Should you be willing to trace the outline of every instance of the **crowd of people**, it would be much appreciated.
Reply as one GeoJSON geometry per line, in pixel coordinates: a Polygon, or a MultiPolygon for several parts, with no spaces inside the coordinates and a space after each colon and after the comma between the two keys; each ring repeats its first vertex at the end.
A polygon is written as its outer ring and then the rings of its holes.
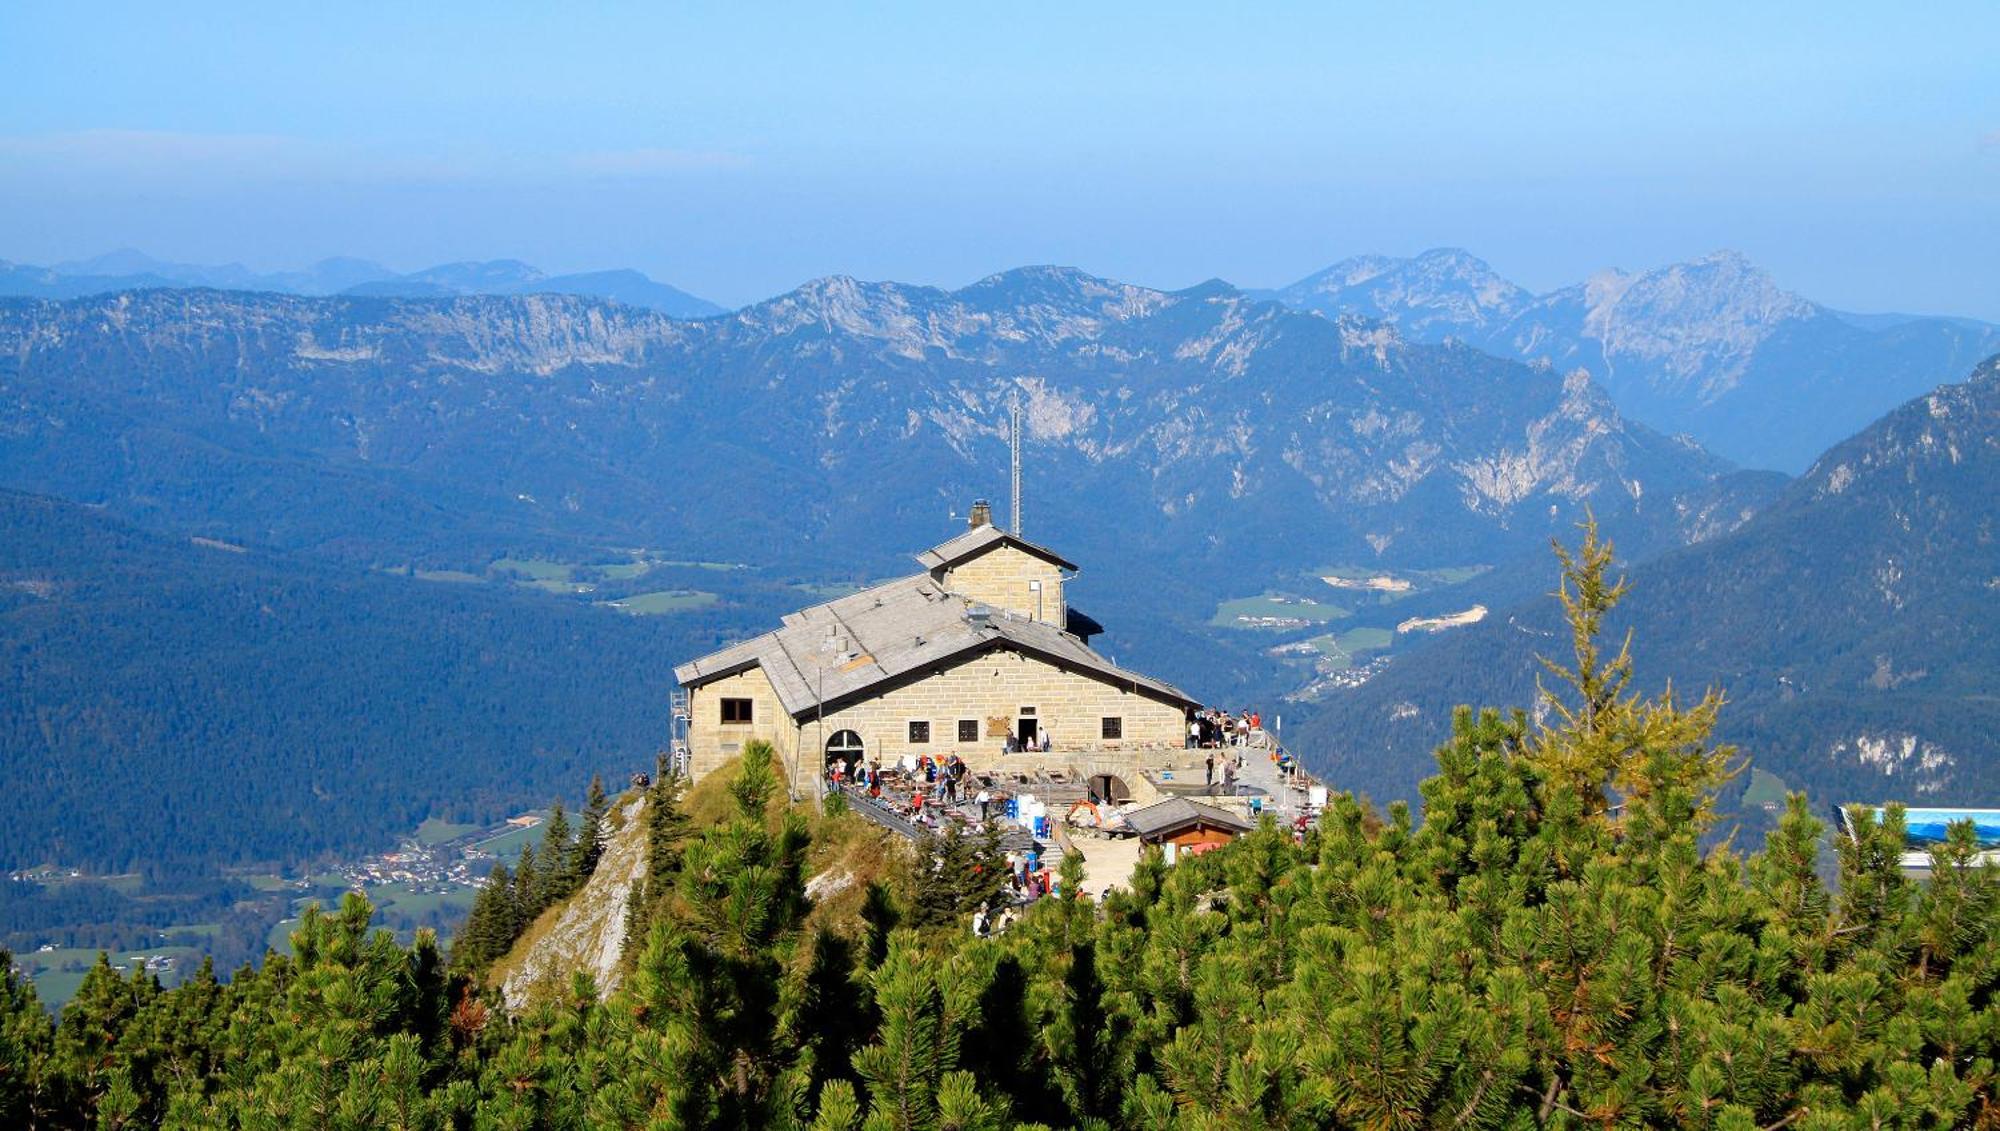
{"type": "Polygon", "coordinates": [[[1214,749],[1226,747],[1242,747],[1250,744],[1254,735],[1262,730],[1261,714],[1253,710],[1245,710],[1237,714],[1215,709],[1204,709],[1190,713],[1187,734],[1187,749],[1214,749]]]}
{"type": "MultiPolygon", "coordinates": [[[[826,771],[828,787],[863,799],[923,829],[938,830],[955,821],[976,829],[1013,814],[1009,804],[1013,795],[975,773],[958,754],[905,756],[887,766],[857,755],[829,760],[826,771]]],[[[1187,749],[1204,751],[1208,795],[1239,796],[1246,758],[1268,752],[1283,780],[1290,783],[1301,770],[1290,753],[1273,743],[1264,744],[1262,715],[1254,709],[1233,712],[1204,708],[1188,715],[1187,749]]],[[[973,922],[974,932],[983,934],[1002,928],[1012,908],[1060,893],[1061,880],[1034,846],[1006,855],[1009,881],[1001,907],[981,907],[973,922]]],[[[1010,736],[1006,743],[1009,754],[1021,749],[1010,736]]],[[[1253,819],[1262,798],[1252,796],[1253,819]]],[[[1036,747],[1046,749],[1046,731],[1036,747]]],[[[1301,836],[1306,817],[1297,819],[1301,836]]]]}
{"type": "MultiPolygon", "coordinates": [[[[971,924],[972,934],[982,937],[1003,930],[1029,905],[1043,898],[1061,898],[1064,893],[1061,873],[1044,859],[1039,849],[1031,846],[1020,851],[1006,853],[1006,862],[1009,874],[1009,883],[998,908],[984,903],[976,909],[971,924]]],[[[1077,898],[1087,898],[1087,893],[1077,892],[1077,898]]]]}
{"type": "Polygon", "coordinates": [[[975,795],[968,792],[969,766],[955,754],[937,758],[926,755],[906,759],[885,770],[879,761],[832,759],[827,768],[828,785],[836,792],[849,786],[922,827],[937,828],[945,813],[966,801],[978,805],[981,824],[992,817],[997,797],[990,788],[980,787],[975,795]]]}
{"type": "Polygon", "coordinates": [[[1236,713],[1215,709],[1205,709],[1190,713],[1188,722],[1187,748],[1209,751],[1204,761],[1207,792],[1211,796],[1220,793],[1232,797],[1238,794],[1237,780],[1244,766],[1245,751],[1262,731],[1261,714],[1253,709],[1236,713]]]}
{"type": "MultiPolygon", "coordinates": [[[[856,795],[923,829],[938,830],[955,821],[981,830],[1007,813],[1006,804],[1013,795],[973,776],[967,764],[958,755],[908,757],[885,768],[879,761],[833,759],[826,768],[829,788],[856,795]]],[[[1032,842],[1026,847],[1005,854],[1008,877],[1004,903],[997,908],[982,907],[974,920],[974,931],[984,934],[1000,929],[1011,919],[1012,909],[1061,893],[1061,877],[1032,842]]]]}

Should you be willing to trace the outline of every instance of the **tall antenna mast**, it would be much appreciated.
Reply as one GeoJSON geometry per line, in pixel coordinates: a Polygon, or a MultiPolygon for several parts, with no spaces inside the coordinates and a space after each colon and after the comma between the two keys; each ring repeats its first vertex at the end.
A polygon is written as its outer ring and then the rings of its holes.
{"type": "Polygon", "coordinates": [[[1010,401],[1011,497],[1011,521],[1013,533],[1017,536],[1022,536],[1021,439],[1021,410],[1019,397],[1017,393],[1010,401]]]}

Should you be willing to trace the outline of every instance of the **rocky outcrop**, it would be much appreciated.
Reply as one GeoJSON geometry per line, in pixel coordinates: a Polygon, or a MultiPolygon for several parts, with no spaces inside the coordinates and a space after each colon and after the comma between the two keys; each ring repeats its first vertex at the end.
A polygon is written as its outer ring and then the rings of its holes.
{"type": "Polygon", "coordinates": [[[566,988],[575,972],[589,973],[601,993],[608,994],[619,984],[619,964],[625,935],[627,910],[634,892],[646,873],[644,793],[633,793],[613,807],[614,818],[603,856],[585,886],[564,902],[546,911],[523,935],[512,951],[494,965],[491,978],[500,985],[509,1008],[518,1009],[554,989],[566,988]]]}

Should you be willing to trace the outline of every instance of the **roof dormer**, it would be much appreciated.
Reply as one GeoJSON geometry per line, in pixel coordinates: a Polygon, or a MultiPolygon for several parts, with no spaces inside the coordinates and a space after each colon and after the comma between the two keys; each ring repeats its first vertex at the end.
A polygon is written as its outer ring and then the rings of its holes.
{"type": "Polygon", "coordinates": [[[942,590],[1017,616],[1062,628],[1067,624],[1067,611],[1062,585],[1079,567],[1052,551],[986,523],[973,526],[964,533],[916,556],[942,590]]]}

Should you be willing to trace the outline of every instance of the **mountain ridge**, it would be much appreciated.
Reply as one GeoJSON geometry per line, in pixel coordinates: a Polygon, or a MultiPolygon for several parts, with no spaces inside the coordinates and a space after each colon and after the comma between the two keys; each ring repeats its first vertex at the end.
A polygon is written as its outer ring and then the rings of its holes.
{"type": "Polygon", "coordinates": [[[1498,355],[1586,368],[1602,382],[1625,414],[1668,432],[1686,431],[1739,463],[1797,472],[1817,453],[1922,390],[1961,374],[2000,346],[2000,326],[1961,318],[1918,316],[1875,317],[1842,313],[1786,290],[1740,252],[1726,250],[1642,271],[1600,270],[1582,281],[1537,296],[1499,276],[1487,263],[1459,249],[1434,249],[1413,257],[1359,256],[1289,285],[1255,294],[1327,315],[1358,313],[1397,324],[1420,341],[1459,337],[1498,355]]]}
{"type": "Polygon", "coordinates": [[[723,313],[725,308],[628,268],[550,276],[521,260],[457,261],[402,274],[371,261],[350,257],[329,257],[300,270],[257,272],[238,264],[206,265],[166,262],[126,247],[100,256],[43,267],[0,261],[0,295],[52,299],[67,299],[144,288],[201,288],[314,296],[349,294],[361,296],[434,297],[471,294],[582,293],[691,319],[723,313]]]}

